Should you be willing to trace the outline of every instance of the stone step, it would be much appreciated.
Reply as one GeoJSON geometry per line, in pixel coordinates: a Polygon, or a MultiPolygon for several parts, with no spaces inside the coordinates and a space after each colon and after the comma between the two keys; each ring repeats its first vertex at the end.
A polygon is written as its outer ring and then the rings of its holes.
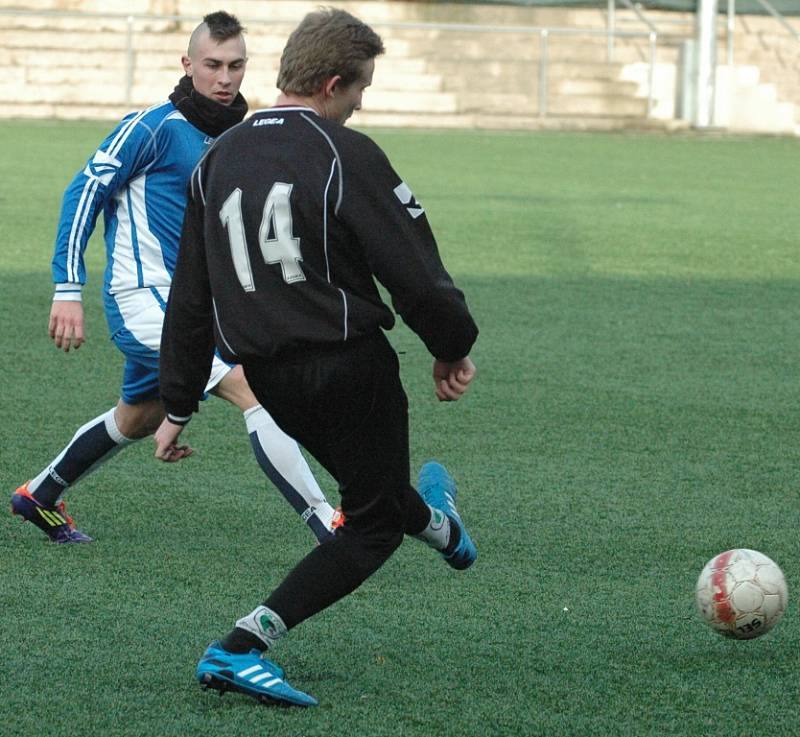
{"type": "MultiPolygon", "coordinates": [[[[0,27],[15,33],[24,34],[31,31],[39,33],[46,31],[63,34],[72,32],[77,34],[114,33],[126,32],[128,26],[126,17],[120,13],[111,12],[107,15],[93,16],[89,19],[79,15],[50,13],[43,15],[20,13],[0,16],[0,27]]],[[[147,21],[136,21],[134,28],[150,32],[168,32],[172,30],[183,30],[174,21],[155,19],[147,21]]],[[[2,7],[6,7],[9,3],[3,3],[2,7]]],[[[14,6],[21,4],[15,2],[14,6]]]]}
{"type": "MultiPolygon", "coordinates": [[[[115,27],[70,32],[49,26],[40,29],[0,27],[0,48],[11,49],[50,49],[71,52],[78,50],[94,53],[106,51],[125,51],[128,45],[127,28],[122,22],[115,27]]],[[[137,29],[131,37],[131,48],[138,53],[171,54],[178,57],[185,53],[189,29],[176,32],[148,32],[137,29]]],[[[268,33],[250,34],[246,36],[248,56],[272,55],[279,57],[286,43],[286,31],[281,30],[268,33]]]]}
{"type": "MultiPolygon", "coordinates": [[[[388,67],[377,70],[372,84],[364,93],[367,98],[377,91],[384,92],[397,91],[411,93],[432,93],[444,91],[443,76],[435,74],[409,74],[399,73],[388,67]]],[[[278,66],[276,61],[274,66],[260,65],[247,72],[242,89],[257,90],[267,85],[271,90],[277,81],[278,66]]],[[[180,70],[170,69],[168,70],[139,71],[135,78],[137,82],[156,90],[168,86],[173,86],[181,74],[180,70]]]]}
{"type": "MultiPolygon", "coordinates": [[[[76,70],[75,75],[81,75],[87,70],[99,68],[117,68],[122,71],[125,67],[126,58],[123,50],[103,51],[87,50],[77,51],[36,47],[12,48],[4,47],[0,41],[0,47],[4,52],[3,60],[4,65],[34,69],[40,68],[45,69],[63,68],[76,70]]],[[[172,55],[172,66],[180,66],[180,58],[172,55]]]]}
{"type": "Polygon", "coordinates": [[[574,95],[609,96],[614,97],[635,96],[639,87],[635,82],[609,79],[587,79],[571,78],[569,79],[559,79],[549,83],[549,88],[552,92],[562,95],[574,95]]]}
{"type": "MultiPolygon", "coordinates": [[[[634,97],[626,91],[616,93],[605,91],[593,92],[590,87],[584,92],[574,91],[566,95],[557,89],[548,88],[548,94],[545,102],[547,112],[564,114],[621,116],[646,115],[648,101],[634,97]]],[[[537,89],[532,95],[512,94],[463,93],[458,96],[457,105],[460,112],[471,113],[490,112],[495,115],[501,114],[522,115],[538,115],[540,111],[538,93],[537,89]]],[[[366,107],[372,107],[367,100],[366,107]]],[[[568,81],[563,84],[572,84],[568,81]]]]}
{"type": "Polygon", "coordinates": [[[548,65],[548,79],[552,80],[561,78],[566,79],[618,79],[625,65],[617,63],[597,63],[574,61],[554,61],[548,65]]]}
{"type": "MultiPolygon", "coordinates": [[[[53,77],[49,82],[20,84],[7,74],[0,81],[0,95],[5,100],[28,103],[82,105],[90,101],[104,105],[127,105],[132,108],[146,107],[167,98],[178,78],[176,74],[160,80],[148,79],[146,83],[134,82],[130,92],[130,101],[126,100],[127,88],[115,73],[109,74],[104,82],[96,76],[90,81],[83,80],[77,81],[67,75],[62,76],[54,72],[53,77]],[[97,88],[103,86],[102,102],[98,101],[97,88]]],[[[457,112],[461,106],[455,94],[436,91],[423,91],[419,89],[393,89],[376,85],[365,92],[364,103],[374,109],[403,111],[419,109],[435,112],[457,112]]],[[[272,80],[259,85],[252,80],[242,90],[251,107],[272,103],[278,93],[272,80]]],[[[521,94],[514,99],[526,99],[521,94]]]]}
{"type": "Polygon", "coordinates": [[[69,51],[124,51],[127,43],[124,31],[114,32],[86,31],[79,33],[66,33],[48,28],[39,31],[35,30],[9,30],[5,28],[0,28],[0,48],[7,50],[24,49],[61,49],[69,51]]]}
{"type": "MultiPolygon", "coordinates": [[[[430,115],[474,113],[498,115],[539,115],[537,100],[517,95],[495,96],[488,100],[482,95],[473,97],[459,98],[438,93],[422,100],[419,94],[398,92],[382,93],[376,91],[366,100],[363,114],[373,116],[386,113],[412,114],[419,111],[430,115]]],[[[159,98],[151,97],[149,88],[133,87],[131,103],[126,103],[123,89],[112,89],[105,94],[103,105],[87,105],[87,90],[75,85],[53,85],[45,90],[21,91],[13,97],[14,102],[4,105],[1,117],[12,117],[16,114],[31,116],[27,108],[38,105],[45,111],[72,111],[69,117],[92,117],[93,113],[85,112],[96,109],[120,112],[120,116],[134,109],[140,109],[166,99],[166,94],[159,98]]],[[[647,102],[623,97],[582,95],[570,97],[551,97],[548,101],[548,113],[556,115],[645,116],[647,102]]],[[[252,109],[266,106],[274,102],[274,91],[265,98],[247,95],[252,109]]],[[[0,94],[5,95],[10,91],[0,83],[0,94]]]]}
{"type": "MultiPolygon", "coordinates": [[[[361,110],[354,114],[351,124],[355,126],[371,126],[407,128],[433,128],[507,130],[583,130],[590,131],[615,130],[638,131],[679,130],[689,127],[682,121],[664,121],[650,120],[639,117],[584,115],[551,115],[543,117],[536,115],[494,115],[490,113],[468,114],[413,112],[409,113],[370,111],[361,110]]],[[[26,103],[14,102],[0,108],[0,118],[29,119],[99,120],[108,121],[110,129],[118,120],[131,111],[130,107],[122,105],[84,105],[26,103]]]]}
{"type": "Polygon", "coordinates": [[[769,68],[761,68],[761,77],[770,79],[772,81],[789,86],[795,86],[800,84],[800,70],[783,68],[773,66],[769,68]]]}
{"type": "MultiPolygon", "coordinates": [[[[107,65],[95,68],[87,69],[85,73],[76,73],[75,69],[64,67],[31,67],[25,68],[23,73],[26,87],[32,87],[36,86],[40,89],[52,86],[71,85],[80,81],[84,86],[91,85],[95,92],[98,87],[102,87],[104,91],[111,87],[124,85],[124,77],[121,69],[107,65]]],[[[14,75],[19,73],[20,67],[13,67],[1,66],[0,71],[0,80],[14,79],[14,75]]],[[[172,84],[176,82],[176,75],[173,74],[172,84]]]]}
{"type": "Polygon", "coordinates": [[[497,130],[529,130],[622,131],[665,131],[684,130],[689,126],[683,121],[663,121],[651,120],[639,117],[588,115],[494,115],[489,112],[457,115],[433,115],[422,113],[403,114],[370,112],[361,110],[353,116],[353,124],[359,126],[387,126],[407,128],[459,128],[497,130]]]}
{"type": "Polygon", "coordinates": [[[779,102],[776,97],[775,90],[769,85],[762,85],[755,88],[739,90],[737,107],[732,117],[731,123],[737,127],[757,132],[773,132],[792,133],[798,121],[796,107],[791,103],[779,102]],[[763,115],[764,109],[771,109],[773,113],[769,116],[763,115]]]}
{"type": "Polygon", "coordinates": [[[788,50],[753,47],[746,48],[734,47],[734,58],[737,63],[744,60],[752,61],[752,63],[772,63],[777,62],[779,65],[796,68],[800,65],[800,42],[796,42],[796,48],[788,50]]]}
{"type": "MultiPolygon", "coordinates": [[[[416,107],[434,112],[476,111],[489,107],[505,112],[520,110],[538,112],[538,79],[532,79],[526,92],[491,92],[462,90],[457,93],[440,91],[441,78],[434,76],[415,78],[399,76],[378,80],[364,95],[364,105],[373,109],[406,110],[416,107]]],[[[6,98],[29,102],[39,99],[44,103],[64,103],[77,104],[96,97],[98,87],[103,87],[103,99],[111,103],[125,103],[126,86],[116,69],[100,69],[78,79],[70,71],[53,69],[49,72],[42,70],[27,70],[24,86],[16,82],[0,81],[0,94],[6,98]]],[[[636,83],[604,79],[556,79],[547,81],[550,97],[603,97],[619,98],[635,95],[637,87],[636,83]]],[[[131,90],[131,104],[146,106],[166,97],[178,79],[178,74],[170,72],[150,75],[144,81],[137,76],[131,90]]],[[[269,101],[278,93],[274,86],[274,75],[269,75],[263,80],[250,76],[242,90],[252,105],[255,100],[269,101]]],[[[0,67],[0,80],[16,79],[12,69],[0,67]]]]}
{"type": "Polygon", "coordinates": [[[531,115],[494,115],[489,112],[472,114],[450,115],[408,114],[404,115],[360,111],[358,119],[354,117],[353,124],[359,126],[384,126],[430,128],[459,128],[501,130],[580,130],[592,131],[615,130],[659,131],[687,129],[688,125],[682,121],[656,121],[638,117],[586,115],[563,115],[553,114],[545,116],[531,115]]]}
{"type": "Polygon", "coordinates": [[[529,95],[518,93],[509,93],[461,92],[457,98],[457,108],[459,112],[472,113],[490,113],[494,115],[506,114],[529,115],[536,115],[540,112],[536,95],[529,95]]]}
{"type": "Polygon", "coordinates": [[[377,111],[394,111],[409,112],[421,110],[433,113],[457,113],[459,109],[459,100],[455,94],[438,92],[402,91],[387,91],[379,89],[370,89],[365,92],[364,99],[364,106],[377,111]]]}
{"type": "MultiPolygon", "coordinates": [[[[86,98],[88,89],[95,101],[106,104],[109,100],[125,102],[127,79],[123,67],[106,65],[86,70],[77,75],[75,67],[29,67],[22,72],[23,85],[19,90],[20,66],[0,66],[0,94],[16,96],[26,100],[40,99],[44,102],[79,103],[86,98]]],[[[407,105],[407,97],[415,95],[435,95],[442,91],[442,79],[440,75],[407,75],[390,70],[377,76],[373,85],[366,93],[366,99],[403,92],[403,106],[407,105]]],[[[176,66],[170,69],[148,69],[137,66],[133,79],[131,103],[148,105],[170,93],[183,72],[176,66]]],[[[270,69],[262,66],[247,75],[241,91],[249,98],[274,98],[277,93],[275,86],[277,67],[270,69]]]]}
{"type": "Polygon", "coordinates": [[[793,37],[784,32],[780,34],[762,34],[764,33],[743,35],[737,34],[735,37],[735,48],[745,50],[783,50],[787,52],[796,54],[800,52],[800,43],[793,37]]]}
{"type": "MultiPolygon", "coordinates": [[[[494,43],[474,40],[467,44],[442,45],[434,49],[420,48],[419,44],[409,43],[407,55],[424,57],[431,63],[442,61],[455,61],[466,64],[475,63],[492,64],[521,63],[538,64],[543,52],[539,36],[531,37],[524,42],[504,43],[508,40],[502,36],[494,43]]],[[[608,46],[605,38],[559,35],[550,35],[544,52],[549,62],[608,63],[608,46]]],[[[632,63],[651,59],[649,43],[618,40],[613,47],[613,63],[632,63]]],[[[662,61],[676,61],[680,52],[677,45],[659,45],[656,49],[656,58],[662,61]]]]}
{"type": "MultiPolygon", "coordinates": [[[[83,33],[80,41],[56,31],[50,30],[21,35],[0,28],[0,46],[5,52],[4,62],[12,64],[49,67],[56,66],[96,67],[124,63],[127,49],[124,38],[119,35],[98,34],[90,39],[83,33]]],[[[162,44],[160,38],[144,37],[136,40],[133,49],[137,59],[137,64],[147,68],[176,66],[185,52],[185,36],[182,44],[171,46],[162,44]]],[[[272,63],[276,68],[286,39],[275,39],[275,44],[248,43],[248,56],[251,67],[258,63],[272,63]]],[[[408,58],[400,54],[387,54],[381,57],[381,61],[391,60],[392,68],[396,71],[406,73],[423,73],[427,61],[422,57],[408,58]]]]}
{"type": "MultiPolygon", "coordinates": [[[[468,38],[453,38],[431,41],[416,40],[407,42],[406,56],[417,56],[432,60],[452,59],[456,60],[507,61],[538,61],[541,56],[541,44],[539,35],[520,37],[502,34],[488,38],[478,38],[476,34],[468,38]]],[[[547,44],[547,55],[549,59],[600,62],[606,61],[607,46],[604,40],[600,40],[589,37],[565,36],[549,36],[547,44]]]]}
{"type": "MultiPolygon", "coordinates": [[[[40,102],[43,106],[61,104],[74,104],[83,105],[90,101],[98,101],[98,85],[94,83],[86,83],[79,81],[71,81],[67,83],[43,85],[22,85],[6,80],[0,80],[0,95],[4,100],[3,108],[12,104],[21,103],[32,104],[40,102]]],[[[102,94],[102,105],[125,105],[125,89],[123,85],[115,84],[104,87],[102,94]]],[[[172,87],[162,92],[161,99],[165,100],[172,87]]],[[[158,100],[150,99],[149,105],[158,100]]]]}
{"type": "Polygon", "coordinates": [[[441,75],[435,74],[413,74],[399,73],[388,63],[376,69],[373,79],[373,85],[363,93],[367,98],[375,91],[390,91],[394,90],[411,92],[415,91],[424,92],[441,92],[445,90],[444,81],[441,75]]]}
{"type": "MultiPolygon", "coordinates": [[[[427,61],[426,67],[429,72],[441,76],[445,89],[457,91],[464,90],[493,90],[507,92],[529,89],[531,82],[539,79],[539,63],[528,60],[476,60],[438,59],[427,61]]],[[[573,75],[583,77],[584,72],[608,77],[608,72],[602,70],[604,65],[554,62],[548,64],[548,76],[559,77],[573,75]]]]}
{"type": "Polygon", "coordinates": [[[548,105],[548,114],[557,115],[588,115],[610,117],[614,116],[627,117],[645,117],[647,113],[647,101],[643,99],[610,95],[597,96],[591,95],[572,95],[551,98],[548,105]]]}
{"type": "MultiPolygon", "coordinates": [[[[425,21],[581,29],[575,34],[550,33],[547,40],[547,120],[585,119],[611,121],[645,120],[649,43],[646,37],[617,37],[613,64],[607,64],[607,37],[586,32],[605,29],[605,11],[596,9],[442,3],[354,2],[343,0],[337,3],[369,21],[383,35],[388,53],[378,62],[373,86],[365,93],[363,115],[375,120],[434,120],[436,126],[457,118],[477,127],[510,119],[523,126],[539,120],[540,34],[533,32],[469,32],[410,26],[425,21]],[[402,27],[384,24],[406,22],[402,27]]],[[[135,67],[132,89],[127,91],[127,27],[124,18],[79,18],[0,15],[0,80],[0,92],[7,101],[0,115],[23,114],[20,110],[39,101],[42,110],[67,117],[93,117],[91,109],[111,119],[164,98],[181,74],[180,62],[188,34],[202,13],[215,8],[187,0],[125,0],[125,13],[180,13],[194,18],[182,23],[161,19],[134,22],[133,44],[135,67]]],[[[295,0],[273,0],[267,5],[245,0],[230,0],[225,8],[238,15],[248,28],[249,71],[242,89],[252,108],[272,104],[280,54],[291,26],[318,3],[295,0]]],[[[785,119],[784,99],[800,99],[793,76],[800,46],[771,18],[737,18],[736,58],[762,68],[761,81],[774,83],[777,97],[771,103],[785,119]]],[[[694,14],[645,11],[659,29],[657,78],[671,65],[673,77],[681,39],[693,36],[694,14]]],[[[100,0],[0,0],[0,7],[14,6],[50,10],[67,8],[108,9],[100,0]]],[[[631,12],[617,8],[617,29],[632,31],[648,30],[631,12]]],[[[675,92],[662,84],[654,111],[675,92]]],[[[725,33],[720,34],[719,59],[725,59],[725,33]]]]}

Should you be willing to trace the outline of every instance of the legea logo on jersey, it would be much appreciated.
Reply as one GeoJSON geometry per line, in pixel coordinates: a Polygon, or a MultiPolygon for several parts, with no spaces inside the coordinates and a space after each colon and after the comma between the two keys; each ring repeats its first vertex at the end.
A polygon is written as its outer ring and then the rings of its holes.
{"type": "Polygon", "coordinates": [[[412,192],[405,182],[401,182],[393,191],[401,203],[406,206],[408,213],[415,219],[424,213],[424,210],[420,203],[416,201],[412,192]]]}
{"type": "Polygon", "coordinates": [[[271,118],[266,118],[256,119],[253,123],[253,127],[268,125],[283,125],[284,121],[284,118],[269,117],[271,118]]]}
{"type": "Polygon", "coordinates": [[[84,170],[84,173],[87,177],[97,179],[104,185],[108,184],[122,164],[119,160],[109,155],[105,152],[98,150],[93,157],[84,170]]]}

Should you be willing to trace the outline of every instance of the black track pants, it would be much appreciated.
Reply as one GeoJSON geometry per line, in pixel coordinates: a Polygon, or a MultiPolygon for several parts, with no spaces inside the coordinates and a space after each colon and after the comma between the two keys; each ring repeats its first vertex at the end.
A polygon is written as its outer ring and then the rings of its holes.
{"type": "Polygon", "coordinates": [[[398,358],[382,333],[349,346],[300,360],[244,364],[245,375],[256,397],[284,431],[309,451],[339,483],[346,524],[338,530],[336,536],[311,552],[294,568],[265,602],[291,628],[354,590],[386,561],[403,539],[403,535],[420,533],[429,521],[429,509],[409,483],[408,402],[400,381],[398,358]]]}

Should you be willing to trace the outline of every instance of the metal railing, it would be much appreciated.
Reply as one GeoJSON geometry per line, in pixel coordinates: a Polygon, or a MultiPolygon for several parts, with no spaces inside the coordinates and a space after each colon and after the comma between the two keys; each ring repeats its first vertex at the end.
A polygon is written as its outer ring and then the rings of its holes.
{"type": "MultiPolygon", "coordinates": [[[[735,17],[736,13],[735,4],[735,0],[727,0],[726,21],[726,62],[728,66],[732,66],[734,62],[734,49],[735,17]]],[[[800,43],[800,34],[788,21],[768,0],[755,0],[770,15],[796,40],[800,43]]]]}
{"type": "MultiPolygon", "coordinates": [[[[617,3],[621,4],[627,9],[633,12],[639,22],[646,26],[651,31],[664,35],[648,17],[640,4],[629,0],[607,0],[608,59],[613,61],[615,31],[617,23],[617,3]]],[[[735,32],[736,0],[726,0],[725,15],[719,22],[724,25],[726,56],[726,64],[731,67],[734,62],[734,40],[735,32]]],[[[800,32],[787,19],[782,13],[775,8],[769,0],[754,0],[785,29],[790,36],[800,43],[800,32]]],[[[693,32],[693,28],[685,35],[690,36],[693,32]]]]}
{"type": "MultiPolygon", "coordinates": [[[[125,24],[125,33],[126,43],[124,52],[125,62],[125,98],[126,104],[130,104],[132,100],[132,93],[136,67],[136,54],[134,41],[135,35],[135,24],[140,23],[159,23],[166,22],[179,23],[186,22],[199,23],[202,19],[202,15],[193,16],[168,14],[134,14],[94,11],[27,10],[8,8],[0,8],[0,16],[10,16],[40,18],[86,18],[119,21],[125,24]]],[[[298,20],[248,18],[243,25],[286,26],[292,27],[297,25],[298,20]]]]}
{"type": "MultiPolygon", "coordinates": [[[[580,36],[603,37],[608,36],[608,31],[599,29],[580,29],[557,27],[477,25],[470,24],[434,23],[375,22],[370,24],[377,28],[382,27],[437,30],[480,33],[511,33],[538,36],[539,42],[538,93],[538,108],[540,117],[546,117],[548,109],[547,95],[548,91],[549,47],[549,39],[553,36],[580,36]]],[[[654,79],[658,37],[657,32],[616,31],[614,36],[622,38],[644,38],[648,39],[649,57],[647,110],[648,118],[654,106],[654,79]]]]}
{"type": "MultiPolygon", "coordinates": [[[[781,13],[777,11],[771,3],[766,0],[757,0],[758,3],[774,18],[798,41],[800,41],[800,34],[788,21],[781,13]]],[[[733,0],[729,0],[729,2],[733,2],[733,0]]]]}
{"type": "MultiPolygon", "coordinates": [[[[552,36],[593,36],[610,38],[608,61],[613,59],[613,38],[647,38],[649,62],[647,100],[647,116],[651,116],[654,105],[654,78],[658,39],[658,33],[653,25],[648,32],[626,31],[615,29],[584,29],[553,27],[463,24],[457,23],[441,23],[369,21],[374,28],[437,30],[451,32],[509,34],[529,35],[538,39],[538,113],[540,117],[548,116],[548,87],[550,58],[549,43],[552,36]]],[[[135,26],[140,23],[183,22],[200,22],[202,16],[137,14],[131,14],[91,11],[25,10],[0,8],[0,16],[13,16],[65,18],[87,18],[119,21],[125,24],[125,104],[131,104],[136,69],[135,26]]],[[[295,26],[299,20],[280,19],[242,18],[245,26],[295,26]]],[[[619,0],[629,5],[631,0],[619,0]]],[[[608,0],[611,6],[615,0],[608,0]]]]}
{"type": "Polygon", "coordinates": [[[726,63],[728,67],[732,67],[734,62],[734,45],[735,23],[735,0],[727,0],[726,25],[726,63]]]}
{"type": "MultiPolygon", "coordinates": [[[[616,5],[618,0],[608,0],[607,7],[607,22],[606,26],[607,42],[607,62],[612,63],[614,59],[615,43],[615,39],[623,33],[616,29],[616,5]]],[[[658,30],[654,24],[646,17],[637,4],[632,3],[631,0],[619,0],[627,9],[631,10],[640,22],[648,28],[648,34],[651,44],[658,39],[658,30]]]]}

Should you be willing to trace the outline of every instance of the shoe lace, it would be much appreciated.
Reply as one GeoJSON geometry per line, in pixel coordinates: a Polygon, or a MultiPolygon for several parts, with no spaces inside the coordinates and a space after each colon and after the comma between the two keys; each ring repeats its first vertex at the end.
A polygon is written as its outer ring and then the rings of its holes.
{"type": "Polygon", "coordinates": [[[331,529],[335,530],[341,527],[345,524],[346,518],[340,506],[337,506],[334,512],[331,523],[331,529]]]}
{"type": "Polygon", "coordinates": [[[64,501],[60,501],[54,506],[66,521],[70,529],[74,530],[76,529],[75,524],[73,519],[66,511],[66,506],[64,501]]]}

